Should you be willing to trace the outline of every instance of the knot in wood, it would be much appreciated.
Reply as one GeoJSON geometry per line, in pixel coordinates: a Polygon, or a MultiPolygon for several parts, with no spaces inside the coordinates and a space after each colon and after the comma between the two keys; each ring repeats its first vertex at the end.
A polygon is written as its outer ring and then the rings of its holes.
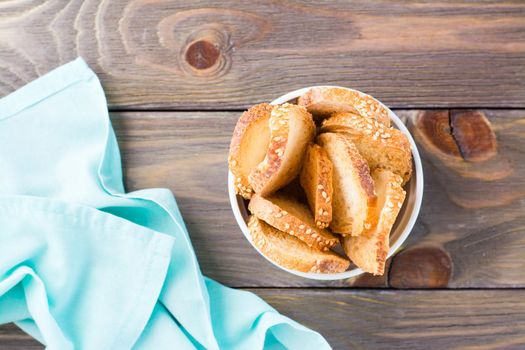
{"type": "Polygon", "coordinates": [[[188,63],[193,67],[200,70],[209,68],[216,64],[220,56],[220,52],[217,47],[208,41],[204,40],[200,40],[190,44],[186,51],[185,58],[188,63]]]}
{"type": "Polygon", "coordinates": [[[448,253],[439,246],[421,246],[403,250],[392,259],[389,277],[390,286],[394,288],[443,288],[447,287],[452,273],[452,261],[448,253]]]}
{"type": "Polygon", "coordinates": [[[232,44],[230,34],[225,26],[218,24],[212,24],[201,27],[187,36],[186,43],[182,48],[183,70],[194,76],[209,78],[216,78],[223,75],[229,71],[231,64],[231,54],[232,44]]]}
{"type": "Polygon", "coordinates": [[[497,152],[497,140],[491,124],[484,114],[479,111],[452,111],[450,117],[450,122],[452,134],[458,145],[461,154],[465,160],[473,162],[483,162],[493,157],[497,152]]]}

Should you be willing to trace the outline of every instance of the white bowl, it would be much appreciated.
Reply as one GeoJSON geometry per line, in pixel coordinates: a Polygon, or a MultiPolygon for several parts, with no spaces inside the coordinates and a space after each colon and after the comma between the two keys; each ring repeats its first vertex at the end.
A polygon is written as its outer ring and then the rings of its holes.
{"type": "MultiPolygon", "coordinates": [[[[387,107],[383,105],[387,110],[394,126],[404,133],[407,137],[410,143],[413,157],[413,171],[411,179],[405,186],[407,193],[405,201],[390,235],[390,249],[387,257],[390,257],[398,250],[409,235],[415,223],[420,210],[423,194],[423,171],[420,156],[415,143],[410,133],[398,116],[387,107]]],[[[361,269],[355,268],[339,273],[326,274],[316,273],[308,273],[287,269],[266,258],[253,243],[247,225],[249,214],[243,198],[235,194],[234,183],[234,175],[229,171],[228,178],[228,185],[229,197],[234,216],[245,237],[256,250],[271,263],[280,269],[295,275],[311,279],[322,280],[334,280],[350,278],[364,273],[361,269]]],[[[296,90],[286,94],[272,101],[271,104],[281,104],[292,100],[302,95],[314,86],[296,90]]],[[[322,86],[325,87],[336,87],[354,91],[353,89],[335,86],[322,86]]]]}

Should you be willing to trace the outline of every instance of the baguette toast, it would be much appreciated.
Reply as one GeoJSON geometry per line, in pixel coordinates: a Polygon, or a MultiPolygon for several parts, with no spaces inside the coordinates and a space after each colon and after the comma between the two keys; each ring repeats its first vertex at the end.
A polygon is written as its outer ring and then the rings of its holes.
{"type": "Polygon", "coordinates": [[[265,198],[261,197],[259,194],[255,194],[251,199],[248,207],[251,213],[272,226],[278,229],[298,238],[309,246],[319,250],[327,251],[332,247],[339,243],[339,239],[329,231],[318,228],[309,209],[306,205],[282,194],[278,194],[265,198]]]}
{"type": "Polygon", "coordinates": [[[332,87],[314,87],[298,98],[298,104],[306,107],[308,111],[314,115],[322,118],[338,112],[350,112],[355,113],[367,118],[375,119],[386,126],[390,126],[390,119],[387,111],[380,102],[370,96],[357,91],[350,90],[332,87]]]}
{"type": "Polygon", "coordinates": [[[337,113],[322,122],[322,131],[346,133],[351,139],[363,157],[366,159],[371,170],[378,168],[383,168],[391,171],[399,175],[403,178],[403,185],[410,179],[412,171],[412,156],[410,144],[406,136],[398,129],[386,127],[375,120],[351,113],[337,113]]]}
{"type": "Polygon", "coordinates": [[[343,134],[327,133],[323,133],[317,137],[318,142],[326,151],[333,165],[333,187],[332,210],[332,221],[330,225],[332,231],[344,235],[348,235],[357,236],[361,234],[366,224],[370,226],[372,220],[373,208],[375,206],[376,198],[373,181],[370,175],[370,171],[368,166],[349,137],[343,134]]]}
{"type": "Polygon", "coordinates": [[[272,108],[270,119],[270,139],[264,159],[253,169],[249,175],[249,181],[254,191],[262,196],[267,196],[275,192],[293,180],[299,173],[306,148],[313,138],[316,130],[311,114],[307,112],[306,108],[286,103],[272,108]]]}
{"type": "Polygon", "coordinates": [[[305,272],[326,273],[336,273],[345,271],[349,266],[349,261],[337,254],[331,251],[325,252],[314,249],[310,247],[300,240],[267,224],[263,221],[252,215],[248,222],[248,226],[254,245],[268,258],[284,268],[305,272]]]}
{"type": "Polygon", "coordinates": [[[344,237],[343,242],[343,248],[350,259],[360,268],[364,271],[377,275],[383,275],[385,266],[385,263],[389,248],[389,235],[404,201],[406,193],[401,186],[402,180],[400,176],[387,170],[377,169],[372,173],[378,198],[375,210],[378,218],[377,224],[367,229],[358,237],[344,237]]]}
{"type": "Polygon", "coordinates": [[[332,207],[331,203],[332,193],[332,164],[325,150],[318,145],[314,144],[308,146],[300,175],[300,183],[306,195],[309,206],[314,215],[316,225],[321,228],[328,227],[332,219],[332,207]]]}
{"type": "Polygon", "coordinates": [[[248,200],[254,192],[249,182],[249,174],[265,157],[270,138],[269,120],[273,106],[266,103],[262,103],[252,107],[242,114],[237,123],[231,141],[228,162],[229,168],[235,179],[235,192],[248,200]]]}

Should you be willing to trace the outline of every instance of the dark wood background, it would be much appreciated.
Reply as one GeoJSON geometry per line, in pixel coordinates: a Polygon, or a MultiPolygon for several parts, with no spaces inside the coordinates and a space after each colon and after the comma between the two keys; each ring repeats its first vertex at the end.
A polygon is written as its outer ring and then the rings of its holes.
{"type": "MultiPolygon", "coordinates": [[[[52,69],[81,55],[98,74],[104,86],[123,157],[127,190],[164,186],[174,191],[189,229],[203,273],[225,284],[254,291],[283,313],[322,333],[335,349],[407,348],[520,349],[525,345],[525,2],[447,2],[334,1],[310,2],[233,2],[145,0],[113,1],[12,0],[0,3],[0,97],[7,94],[52,69]],[[423,206],[417,224],[403,249],[389,261],[386,277],[365,276],[334,282],[311,281],[284,273],[263,260],[242,236],[230,210],[226,188],[228,143],[236,121],[243,109],[295,89],[316,84],[335,84],[360,89],[377,97],[391,107],[406,121],[418,144],[424,162],[425,186],[423,206]]],[[[0,326],[0,349],[42,348],[36,342],[11,325],[0,326]]]]}

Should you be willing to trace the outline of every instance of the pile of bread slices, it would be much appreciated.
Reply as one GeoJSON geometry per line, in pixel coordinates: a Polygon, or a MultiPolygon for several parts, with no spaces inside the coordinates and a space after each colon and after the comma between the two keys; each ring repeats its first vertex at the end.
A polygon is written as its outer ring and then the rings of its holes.
{"type": "Polygon", "coordinates": [[[410,179],[412,170],[412,156],[409,141],[403,133],[391,126],[387,110],[376,100],[370,96],[356,91],[339,88],[316,87],[311,89],[292,103],[277,105],[261,104],[253,106],[240,117],[235,128],[230,147],[229,168],[234,176],[236,193],[249,201],[248,208],[251,213],[248,225],[254,245],[268,258],[284,268],[305,272],[324,273],[343,272],[349,268],[350,261],[333,250],[341,243],[345,253],[355,265],[367,272],[377,275],[383,275],[389,246],[389,235],[405,198],[404,184],[410,179]]]}

